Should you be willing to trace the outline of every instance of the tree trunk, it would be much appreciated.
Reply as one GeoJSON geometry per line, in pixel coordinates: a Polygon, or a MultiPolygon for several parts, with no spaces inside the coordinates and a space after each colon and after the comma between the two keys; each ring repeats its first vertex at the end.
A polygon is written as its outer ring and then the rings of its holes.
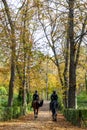
{"type": "MultiPolygon", "coordinates": [[[[30,101],[30,54],[29,56],[30,52],[28,52],[27,61],[27,75],[28,73],[27,80],[26,88],[27,90],[27,105],[30,101]]],[[[31,50],[31,49],[30,48],[30,50],[31,50]]]]}
{"type": "MultiPolygon", "coordinates": [[[[8,96],[8,106],[12,106],[13,103],[13,92],[14,92],[14,79],[15,79],[15,61],[14,60],[15,58],[13,58],[13,56],[12,56],[12,58],[11,58],[11,77],[10,77],[10,82],[9,82],[9,96],[8,96]]],[[[12,55],[14,55],[12,54],[12,55]]],[[[13,51],[13,50],[12,50],[13,51]]],[[[12,53],[13,53],[13,52],[12,53]]]]}
{"type": "Polygon", "coordinates": [[[75,47],[74,43],[75,45],[74,40],[74,0],[69,0],[69,34],[70,48],[70,59],[69,74],[69,84],[68,99],[68,107],[71,108],[75,108],[76,104],[75,102],[76,100],[75,101],[76,96],[75,98],[76,88],[76,73],[75,58],[75,47]]]}
{"type": "Polygon", "coordinates": [[[64,79],[64,100],[63,100],[65,108],[69,107],[68,106],[68,85],[69,87],[68,78],[68,66],[69,54],[68,49],[69,51],[69,44],[68,33],[67,36],[67,41],[65,49],[65,61],[64,74],[63,73],[64,79]]]}
{"type": "Polygon", "coordinates": [[[13,90],[14,86],[15,72],[15,49],[16,45],[15,34],[15,30],[13,22],[11,19],[11,17],[8,5],[6,0],[2,0],[3,3],[5,8],[5,11],[7,15],[8,21],[10,25],[11,31],[10,29],[11,33],[11,37],[10,35],[11,41],[11,73],[9,85],[9,91],[8,102],[8,106],[12,106],[13,102],[13,90]]]}
{"type": "Polygon", "coordinates": [[[26,22],[27,13],[28,9],[27,11],[27,5],[25,9],[24,7],[24,13],[22,18],[23,24],[23,30],[22,34],[23,46],[23,54],[24,52],[23,60],[24,64],[23,62],[23,104],[22,104],[24,108],[23,110],[23,114],[27,113],[26,112],[26,108],[27,102],[26,98],[27,100],[27,90],[26,86],[27,82],[26,84],[27,80],[26,76],[27,64],[27,52],[26,54],[27,48],[26,35],[27,21],[26,22]]]}

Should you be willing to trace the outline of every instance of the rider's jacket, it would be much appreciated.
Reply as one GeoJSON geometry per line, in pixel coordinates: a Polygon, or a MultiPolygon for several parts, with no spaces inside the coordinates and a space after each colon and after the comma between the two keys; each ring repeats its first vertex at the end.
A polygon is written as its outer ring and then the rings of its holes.
{"type": "Polygon", "coordinates": [[[51,111],[52,109],[54,101],[55,103],[56,101],[56,106],[58,106],[58,98],[57,94],[54,94],[54,92],[51,96],[50,109],[51,111]]]}
{"type": "Polygon", "coordinates": [[[52,94],[51,97],[51,102],[55,100],[56,102],[58,99],[58,98],[57,94],[52,94]]]}
{"type": "Polygon", "coordinates": [[[39,100],[39,96],[36,92],[33,96],[33,101],[38,100],[39,100]]]}

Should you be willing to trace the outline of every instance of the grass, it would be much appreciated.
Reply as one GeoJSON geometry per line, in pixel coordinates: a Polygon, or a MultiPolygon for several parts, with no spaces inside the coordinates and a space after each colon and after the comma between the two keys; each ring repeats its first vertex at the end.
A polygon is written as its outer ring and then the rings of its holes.
{"type": "Polygon", "coordinates": [[[77,96],[77,100],[78,108],[87,108],[87,93],[84,91],[83,91],[77,96]]]}

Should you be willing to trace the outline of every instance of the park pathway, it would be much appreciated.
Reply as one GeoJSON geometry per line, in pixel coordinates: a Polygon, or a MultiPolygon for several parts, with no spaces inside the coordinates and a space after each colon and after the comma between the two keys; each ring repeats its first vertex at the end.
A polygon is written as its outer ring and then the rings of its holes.
{"type": "Polygon", "coordinates": [[[47,101],[45,101],[43,106],[44,107],[40,108],[38,118],[36,119],[34,119],[33,114],[33,112],[32,112],[25,116],[21,117],[18,119],[13,120],[6,122],[0,122],[0,130],[87,130],[86,128],[79,128],[75,126],[74,126],[70,123],[66,121],[66,120],[62,114],[58,113],[58,117],[56,118],[58,118],[57,122],[53,122],[51,116],[51,112],[49,110],[49,102],[47,101]]]}

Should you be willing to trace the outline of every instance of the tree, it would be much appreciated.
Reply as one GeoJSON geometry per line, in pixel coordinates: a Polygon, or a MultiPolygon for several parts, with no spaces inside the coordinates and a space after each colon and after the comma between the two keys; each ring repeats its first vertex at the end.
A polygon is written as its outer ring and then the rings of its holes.
{"type": "Polygon", "coordinates": [[[15,34],[15,30],[14,21],[12,21],[12,20],[9,7],[6,0],[2,0],[3,3],[5,8],[5,12],[6,12],[9,24],[10,28],[10,30],[11,36],[10,34],[11,43],[10,48],[11,46],[11,73],[9,85],[9,93],[8,102],[8,106],[12,106],[13,102],[13,92],[14,86],[15,72],[15,57],[16,59],[15,54],[16,43],[15,34]]]}
{"type": "Polygon", "coordinates": [[[40,2],[38,6],[37,4],[38,12],[38,18],[43,30],[44,34],[44,36],[46,40],[44,40],[49,48],[51,48],[52,52],[53,52],[53,56],[51,57],[50,58],[56,66],[57,67],[58,75],[62,87],[61,88],[65,91],[64,94],[65,97],[64,102],[65,106],[67,106],[67,95],[68,81],[68,77],[67,73],[68,67],[68,52],[69,44],[68,40],[69,41],[67,36],[66,35],[67,39],[67,46],[65,42],[65,36],[64,38],[65,33],[65,29],[64,31],[66,24],[66,22],[63,22],[66,15],[64,17],[64,13],[63,11],[59,11],[58,9],[59,5],[62,6],[61,2],[55,2],[51,1],[53,2],[48,1],[47,3],[47,0],[45,4],[45,1],[42,7],[40,2]],[[61,63],[64,62],[65,62],[65,65],[64,72],[62,72],[61,67],[61,63]],[[63,77],[64,75],[64,79],[63,77]]]}
{"type": "Polygon", "coordinates": [[[71,107],[71,108],[76,106],[75,102],[76,90],[76,68],[78,64],[78,61],[80,52],[80,48],[82,41],[83,37],[85,36],[87,32],[85,29],[86,27],[87,15],[85,12],[85,1],[84,4],[79,4],[81,3],[77,2],[74,7],[74,2],[75,1],[71,0],[65,4],[63,0],[63,2],[47,1],[43,3],[43,6],[41,6],[41,3],[37,4],[38,13],[38,17],[39,21],[41,24],[44,32],[44,36],[46,39],[45,41],[52,50],[52,51],[54,55],[52,60],[55,64],[57,67],[58,73],[60,80],[61,85],[65,92],[64,91],[65,97],[65,106],[71,107]],[[64,82],[62,76],[62,72],[60,68],[61,58],[59,57],[63,57],[64,59],[65,66],[63,74],[64,78],[64,82]],[[84,15],[83,22],[81,17],[82,15],[78,17],[78,14],[79,16],[81,12],[80,12],[84,7],[83,14],[84,15]],[[74,15],[74,11],[75,11],[77,18],[75,19],[74,15]],[[64,11],[62,11],[61,8],[62,8],[64,8],[64,11]],[[77,24],[77,23],[79,23],[79,29],[77,24]],[[69,86],[69,92],[68,89],[68,84],[69,86]],[[63,48],[63,44],[64,42],[64,46],[63,48]],[[59,47],[61,51],[59,51],[59,47]],[[76,30],[73,29],[77,28],[76,29],[76,30]],[[61,9],[59,6],[60,5],[61,9]],[[78,34],[79,31],[79,36],[78,34]],[[79,9],[78,7],[79,5],[79,9]],[[75,10],[74,8],[75,6],[75,10]],[[59,9],[61,10],[57,10],[59,9]],[[81,28],[82,26],[82,30],[81,28]],[[67,35],[66,33],[67,31],[67,35]],[[54,59],[55,57],[55,61],[54,59]],[[69,69],[69,73],[68,71],[69,69]],[[68,102],[67,101],[68,98],[68,102]],[[68,105],[66,104],[68,103],[68,105]]]}
{"type": "MultiPolygon", "coordinates": [[[[11,75],[9,85],[9,103],[8,101],[9,106],[12,106],[14,82],[15,77],[16,75],[16,79],[20,80],[20,88],[22,88],[22,105],[25,106],[26,104],[27,93],[29,92],[30,87],[32,87],[31,82],[35,87],[36,80],[37,82],[40,78],[40,73],[38,68],[43,66],[39,66],[39,60],[41,59],[37,59],[35,58],[40,56],[35,53],[38,52],[37,48],[40,47],[38,43],[38,41],[40,41],[43,49],[45,50],[45,49],[42,44],[44,44],[45,47],[50,49],[52,53],[52,57],[47,55],[46,57],[47,57],[52,60],[56,67],[57,68],[59,83],[61,83],[61,88],[64,92],[64,103],[65,107],[69,106],[70,108],[75,107],[76,84],[76,75],[78,62],[79,60],[81,43],[82,43],[87,34],[86,26],[87,18],[85,2],[81,3],[78,1],[74,2],[74,0],[69,0],[68,2],[64,1],[54,1],[56,0],[48,1],[35,0],[32,2],[28,0],[26,0],[22,1],[21,5],[17,11],[19,11],[15,14],[13,10],[12,15],[10,10],[11,10],[6,1],[7,0],[2,0],[3,3],[5,8],[5,12],[2,11],[5,17],[5,21],[4,23],[2,19],[3,31],[0,33],[3,35],[5,42],[1,37],[1,42],[11,43],[12,44],[8,45],[9,49],[8,55],[11,54],[11,75]],[[40,28],[41,37],[40,38],[38,32],[40,28]],[[15,70],[15,65],[17,70],[16,72],[15,70]],[[68,100],[68,105],[67,102],[67,98],[68,100]],[[6,34],[6,38],[4,37],[6,34]],[[34,79],[31,78],[34,77],[34,79]],[[35,40],[36,37],[36,42],[35,40]]],[[[44,81],[41,80],[43,83],[44,85],[44,81]]],[[[20,96],[20,91],[19,94],[20,96]]]]}
{"type": "Polygon", "coordinates": [[[84,23],[82,25],[81,34],[79,36],[79,41],[77,41],[79,42],[75,41],[75,37],[74,26],[75,25],[74,18],[74,11],[75,11],[74,7],[75,1],[73,0],[69,0],[69,19],[68,17],[69,21],[69,30],[68,28],[69,33],[67,34],[69,34],[70,50],[70,58],[69,73],[69,84],[68,99],[68,107],[71,108],[75,108],[76,106],[76,68],[78,64],[79,55],[80,51],[80,47],[82,42],[82,40],[84,36],[85,35],[86,35],[85,29],[86,25],[87,17],[87,13],[84,20],[84,23]],[[78,43],[78,45],[76,44],[78,43]]]}

